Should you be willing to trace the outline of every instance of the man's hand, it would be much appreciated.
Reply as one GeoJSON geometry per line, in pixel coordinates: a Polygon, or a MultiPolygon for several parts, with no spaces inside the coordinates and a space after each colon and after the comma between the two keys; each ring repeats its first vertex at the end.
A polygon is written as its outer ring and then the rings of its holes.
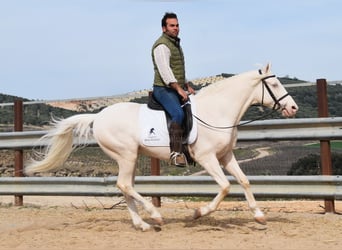
{"type": "Polygon", "coordinates": [[[191,82],[187,82],[186,84],[185,82],[185,86],[189,95],[191,94],[195,94],[195,90],[191,87],[190,83],[193,84],[191,82]]]}
{"type": "Polygon", "coordinates": [[[183,89],[177,82],[173,82],[175,83],[170,83],[170,87],[176,90],[179,95],[184,103],[186,101],[188,100],[188,95],[186,91],[184,90],[183,89]]]}

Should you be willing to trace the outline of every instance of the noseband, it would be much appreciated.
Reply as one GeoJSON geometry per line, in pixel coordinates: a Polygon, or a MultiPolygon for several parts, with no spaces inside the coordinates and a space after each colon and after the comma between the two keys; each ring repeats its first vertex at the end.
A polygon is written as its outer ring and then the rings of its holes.
{"type": "MultiPolygon", "coordinates": [[[[262,92],[262,98],[261,105],[263,105],[264,101],[264,88],[266,88],[269,94],[273,100],[274,101],[274,105],[272,109],[273,110],[277,110],[281,108],[281,106],[280,101],[282,100],[290,94],[288,93],[287,93],[278,99],[277,99],[269,86],[266,81],[266,80],[270,78],[277,77],[274,75],[269,75],[271,76],[267,76],[261,79],[263,85],[262,92]]],[[[262,72],[259,68],[259,74],[262,75],[262,72]]]]}

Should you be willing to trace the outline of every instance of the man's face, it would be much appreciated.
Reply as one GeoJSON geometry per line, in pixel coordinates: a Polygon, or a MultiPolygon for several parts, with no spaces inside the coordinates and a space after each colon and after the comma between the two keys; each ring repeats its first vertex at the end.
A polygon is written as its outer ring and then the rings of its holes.
{"type": "Polygon", "coordinates": [[[168,18],[166,21],[166,27],[162,27],[164,33],[167,34],[167,35],[175,38],[178,37],[179,31],[179,27],[178,20],[175,18],[168,18]]]}

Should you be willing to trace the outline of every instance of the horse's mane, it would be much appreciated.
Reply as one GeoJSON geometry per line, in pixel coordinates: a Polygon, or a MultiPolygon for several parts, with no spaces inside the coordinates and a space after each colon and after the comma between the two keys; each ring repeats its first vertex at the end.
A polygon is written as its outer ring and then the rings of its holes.
{"type": "Polygon", "coordinates": [[[239,81],[240,82],[244,82],[243,78],[251,78],[253,73],[254,76],[256,71],[255,70],[253,71],[249,71],[238,74],[225,78],[222,79],[208,85],[202,88],[201,89],[198,94],[205,92],[205,94],[210,94],[220,92],[224,87],[225,89],[227,85],[234,84],[239,81]]]}

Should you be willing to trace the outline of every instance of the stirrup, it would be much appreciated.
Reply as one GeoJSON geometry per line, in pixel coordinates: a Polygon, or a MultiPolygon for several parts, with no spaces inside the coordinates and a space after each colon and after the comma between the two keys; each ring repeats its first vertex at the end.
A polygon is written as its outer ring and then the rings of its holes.
{"type": "Polygon", "coordinates": [[[175,166],[178,167],[184,167],[188,166],[187,160],[184,154],[182,153],[176,152],[172,152],[170,155],[170,163],[175,166]]]}

